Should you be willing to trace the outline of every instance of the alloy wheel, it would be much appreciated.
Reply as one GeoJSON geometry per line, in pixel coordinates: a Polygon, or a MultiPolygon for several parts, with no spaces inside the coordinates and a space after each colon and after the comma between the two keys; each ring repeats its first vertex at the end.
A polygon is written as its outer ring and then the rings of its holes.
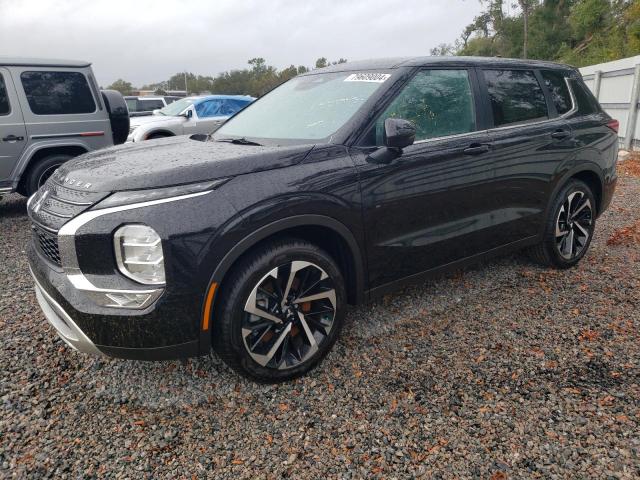
{"type": "Polygon", "coordinates": [[[585,193],[578,190],[569,194],[561,206],[556,219],[556,229],[555,233],[556,241],[556,246],[560,255],[566,260],[572,260],[580,256],[587,245],[592,234],[593,226],[593,212],[591,202],[585,193]]]}
{"type": "Polygon", "coordinates": [[[321,267],[306,261],[293,261],[273,269],[254,286],[245,304],[241,330],[245,348],[254,361],[264,367],[282,370],[296,367],[311,358],[328,338],[334,322],[336,311],[336,293],[333,281],[321,267]]]}

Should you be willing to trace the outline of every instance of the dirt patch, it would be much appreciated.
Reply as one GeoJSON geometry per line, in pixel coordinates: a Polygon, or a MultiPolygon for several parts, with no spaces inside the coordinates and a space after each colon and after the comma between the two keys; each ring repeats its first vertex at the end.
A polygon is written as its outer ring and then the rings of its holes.
{"type": "Polygon", "coordinates": [[[618,169],[619,174],[627,176],[640,177],[640,153],[631,153],[628,158],[619,164],[618,169]]]}
{"type": "Polygon", "coordinates": [[[640,219],[633,224],[614,231],[607,241],[607,245],[625,245],[640,244],[640,219]]]}

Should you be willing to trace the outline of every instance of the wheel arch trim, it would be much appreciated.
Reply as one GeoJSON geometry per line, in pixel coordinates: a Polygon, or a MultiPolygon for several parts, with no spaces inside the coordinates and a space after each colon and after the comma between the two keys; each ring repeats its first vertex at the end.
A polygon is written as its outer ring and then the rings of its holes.
{"type": "Polygon", "coordinates": [[[209,279],[203,302],[200,335],[200,349],[202,353],[208,352],[211,346],[211,330],[208,317],[212,314],[213,308],[207,300],[211,295],[214,306],[223,279],[238,259],[251,248],[266,238],[295,227],[324,227],[332,230],[344,240],[349,249],[353,260],[356,304],[364,301],[365,289],[365,266],[361,248],[352,232],[341,222],[329,216],[308,214],[310,215],[299,215],[280,219],[262,226],[240,241],[229,251],[225,255],[215,268],[209,279]],[[206,325],[206,329],[202,328],[206,325]]]}
{"type": "MultiPolygon", "coordinates": [[[[591,162],[581,162],[563,173],[558,179],[548,199],[544,214],[546,219],[553,204],[553,201],[560,191],[568,182],[572,178],[581,173],[586,172],[592,173],[596,175],[600,182],[601,191],[604,191],[604,183],[603,172],[599,169],[598,165],[591,162]]],[[[601,214],[600,209],[601,205],[597,205],[597,215],[601,214]]]]}

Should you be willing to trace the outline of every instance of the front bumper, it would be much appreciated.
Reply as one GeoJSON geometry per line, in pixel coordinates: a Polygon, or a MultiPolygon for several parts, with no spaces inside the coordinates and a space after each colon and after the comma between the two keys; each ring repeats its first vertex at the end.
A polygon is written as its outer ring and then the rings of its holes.
{"type": "Polygon", "coordinates": [[[194,305],[193,298],[186,299],[183,295],[165,295],[153,305],[143,310],[135,311],[128,311],[95,306],[82,291],[77,290],[62,270],[49,263],[31,244],[28,249],[28,256],[31,273],[34,280],[37,300],[48,322],[53,326],[60,337],[71,347],[84,353],[139,360],[165,360],[195,356],[209,351],[200,351],[200,345],[197,322],[194,322],[194,311],[185,305],[194,305]]]}
{"type": "Polygon", "coordinates": [[[53,299],[40,284],[30,268],[30,271],[35,283],[35,291],[37,300],[47,320],[54,328],[63,341],[75,350],[86,353],[100,356],[101,352],[76,324],[60,304],[53,299]]]}

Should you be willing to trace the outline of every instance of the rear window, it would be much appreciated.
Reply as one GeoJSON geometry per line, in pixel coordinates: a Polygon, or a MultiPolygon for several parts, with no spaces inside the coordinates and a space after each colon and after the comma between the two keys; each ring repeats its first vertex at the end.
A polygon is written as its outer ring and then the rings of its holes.
{"type": "Polygon", "coordinates": [[[31,110],[35,115],[85,114],[95,112],[96,106],[85,75],[78,72],[58,72],[32,71],[21,73],[21,80],[31,110]]]}
{"type": "Polygon", "coordinates": [[[562,115],[568,112],[572,109],[572,104],[571,95],[564,76],[562,73],[553,71],[542,71],[541,74],[555,106],[558,114],[562,115]]]}
{"type": "Polygon", "coordinates": [[[10,106],[8,98],[8,94],[5,82],[1,73],[0,76],[0,115],[8,115],[10,112],[10,106]]]}
{"type": "Polygon", "coordinates": [[[601,111],[600,107],[593,95],[583,83],[575,79],[570,79],[570,85],[575,97],[579,113],[585,115],[597,113],[601,111]]]}
{"type": "Polygon", "coordinates": [[[492,109],[495,127],[529,122],[548,118],[548,113],[545,96],[537,80],[533,71],[513,70],[485,70],[484,74],[492,109]]]}

